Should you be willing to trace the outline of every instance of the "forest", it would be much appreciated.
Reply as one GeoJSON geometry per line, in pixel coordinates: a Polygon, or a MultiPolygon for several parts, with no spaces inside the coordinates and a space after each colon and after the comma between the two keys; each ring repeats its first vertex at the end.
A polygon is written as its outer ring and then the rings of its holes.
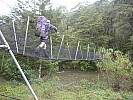
{"type": "MultiPolygon", "coordinates": [[[[42,15],[49,19],[53,25],[55,25],[58,29],[58,34],[53,31],[49,31],[49,37],[53,36],[52,37],[53,41],[53,45],[56,47],[60,45],[61,38],[64,34],[64,41],[63,45],[67,46],[68,42],[71,49],[76,48],[79,40],[81,44],[80,50],[87,50],[88,43],[91,50],[95,49],[99,52],[102,50],[105,54],[104,59],[90,61],[86,60],[46,60],[23,56],[21,55],[15,55],[21,67],[28,79],[38,97],[39,100],[132,100],[133,96],[133,35],[133,4],[132,0],[100,0],[92,4],[84,3],[80,3],[71,9],[69,12],[65,6],[61,6],[53,9],[53,4],[48,0],[17,0],[17,2],[12,9],[11,14],[5,15],[0,16],[0,29],[8,42],[9,42],[9,45],[16,45],[12,40],[14,38],[13,31],[12,23],[14,22],[17,36],[17,41],[19,45],[19,50],[23,49],[24,39],[28,16],[29,18],[29,22],[27,44],[27,52],[31,50],[34,51],[37,45],[39,45],[39,39],[34,35],[36,26],[37,16],[42,15]],[[91,79],[93,80],[83,78],[79,81],[75,83],[62,84],[60,79],[57,74],[63,75],[64,71],[72,71],[73,74],[75,71],[88,74],[92,72],[96,74],[96,79],[91,79]]],[[[34,100],[27,87],[21,75],[7,50],[0,49],[0,63],[1,61],[0,70],[0,100],[9,100],[15,98],[21,98],[18,100],[34,100]]],[[[0,36],[0,44],[3,42],[0,36]]],[[[50,39],[47,45],[50,46],[50,39]]]]}

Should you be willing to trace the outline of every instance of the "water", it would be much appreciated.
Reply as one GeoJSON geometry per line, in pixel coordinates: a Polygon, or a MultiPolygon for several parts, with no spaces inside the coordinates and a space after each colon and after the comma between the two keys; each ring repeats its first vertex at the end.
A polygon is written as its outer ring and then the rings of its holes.
{"type": "Polygon", "coordinates": [[[63,72],[58,72],[56,75],[58,78],[61,84],[65,85],[72,84],[77,84],[84,79],[89,80],[91,82],[97,81],[99,79],[99,75],[98,72],[89,72],[75,71],[61,71],[63,72]]]}

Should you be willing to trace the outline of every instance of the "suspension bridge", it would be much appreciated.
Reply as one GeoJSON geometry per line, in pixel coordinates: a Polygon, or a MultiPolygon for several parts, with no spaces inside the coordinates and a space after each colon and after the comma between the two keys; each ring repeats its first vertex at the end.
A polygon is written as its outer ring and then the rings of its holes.
{"type": "MultiPolygon", "coordinates": [[[[12,23],[12,29],[8,28],[2,28],[2,30],[0,30],[0,48],[3,48],[7,50],[11,55],[16,65],[20,72],[28,87],[32,94],[35,99],[35,100],[39,100],[38,99],[30,84],[20,66],[16,58],[15,57],[14,53],[18,55],[33,57],[35,57],[35,53],[34,52],[36,47],[39,43],[40,40],[38,39],[34,36],[30,37],[28,30],[29,28],[29,16],[28,18],[26,28],[24,31],[23,29],[17,32],[16,28],[15,27],[14,20],[12,23]],[[20,32],[22,33],[19,33],[20,32]]],[[[49,42],[46,49],[48,53],[49,57],[50,58],[45,58],[43,52],[43,50],[37,58],[41,59],[50,60],[89,60],[99,60],[103,58],[104,56],[104,52],[102,51],[97,51],[96,47],[92,47],[94,48],[90,50],[90,47],[89,42],[86,48],[88,49],[82,50],[81,47],[81,41],[78,41],[75,47],[77,48],[71,48],[68,41],[65,45],[64,41],[65,35],[60,35],[60,40],[61,38],[59,45],[55,45],[53,44],[57,41],[53,41],[52,36],[49,37],[49,42]]]]}
{"type": "MultiPolygon", "coordinates": [[[[65,37],[65,35],[61,34],[59,35],[57,35],[49,36],[49,43],[48,41],[46,50],[49,56],[49,58],[48,59],[44,57],[43,50],[41,50],[40,55],[37,57],[41,59],[54,60],[97,60],[102,59],[104,55],[103,50],[98,50],[96,47],[96,46],[91,47],[88,42],[85,48],[84,46],[84,49],[82,49],[82,42],[80,41],[76,41],[78,42],[74,44],[73,49],[70,45],[70,42],[72,45],[72,40],[68,40],[66,43],[66,39],[69,39],[69,37],[65,37]],[[59,42],[57,43],[57,37],[58,38],[61,40],[58,40],[59,42]]],[[[41,40],[37,37],[35,37],[33,32],[34,31],[30,32],[29,27],[29,18],[28,16],[27,24],[25,30],[24,29],[18,30],[17,28],[16,30],[17,26],[15,27],[15,22],[13,21],[9,28],[6,28],[1,30],[1,34],[3,34],[7,41],[10,46],[10,48],[14,53],[25,56],[35,57],[35,48],[39,45],[40,41],[41,40]]],[[[0,43],[1,45],[4,44],[2,40],[3,39],[0,39],[0,43]]]]}

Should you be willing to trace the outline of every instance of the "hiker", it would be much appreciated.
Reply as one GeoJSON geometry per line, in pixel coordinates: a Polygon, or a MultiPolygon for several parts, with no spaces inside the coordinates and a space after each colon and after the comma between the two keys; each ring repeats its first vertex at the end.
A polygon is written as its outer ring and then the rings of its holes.
{"type": "MultiPolygon", "coordinates": [[[[39,18],[41,18],[41,21],[43,19],[43,24],[41,25],[41,28],[42,28],[41,32],[40,32],[38,37],[40,37],[40,41],[41,41],[40,45],[36,48],[36,50],[35,50],[35,56],[37,56],[38,57],[40,54],[41,49],[43,49],[45,58],[49,58],[49,56],[46,50],[46,44],[48,40],[48,32],[49,30],[55,30],[55,32],[57,32],[57,27],[54,26],[54,25],[50,24],[50,20],[47,20],[44,16],[40,16],[38,17],[38,20],[40,20],[39,18]],[[42,18],[41,17],[42,17],[42,18]],[[45,25],[44,24],[45,24],[45,25]],[[44,25],[44,26],[43,25],[44,25]]],[[[37,27],[39,29],[39,26],[37,22],[37,27]]],[[[40,22],[40,21],[39,21],[40,22]]]]}

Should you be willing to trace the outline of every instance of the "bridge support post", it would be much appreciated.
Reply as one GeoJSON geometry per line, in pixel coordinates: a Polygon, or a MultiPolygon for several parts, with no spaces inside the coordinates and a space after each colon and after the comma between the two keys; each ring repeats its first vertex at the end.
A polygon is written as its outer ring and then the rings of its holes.
{"type": "Polygon", "coordinates": [[[0,29],[0,35],[2,39],[3,40],[5,45],[6,45],[6,47],[9,51],[9,52],[12,57],[14,61],[22,76],[25,81],[33,96],[35,100],[39,100],[38,99],[30,84],[25,75],[20,66],[13,53],[11,49],[10,48],[10,47],[2,33],[0,29]]]}
{"type": "Polygon", "coordinates": [[[23,55],[25,54],[25,49],[27,41],[27,37],[29,24],[29,15],[28,17],[27,24],[26,31],[24,44],[23,55]]]}
{"type": "Polygon", "coordinates": [[[14,38],[16,46],[17,54],[18,52],[18,47],[16,34],[14,22],[13,20],[13,26],[14,38]]]}
{"type": "Polygon", "coordinates": [[[89,60],[90,58],[90,54],[89,47],[89,43],[87,49],[87,55],[86,53],[87,57],[86,55],[86,60],[88,60],[88,54],[89,56],[89,60]]]}
{"type": "Polygon", "coordinates": [[[75,61],[77,59],[77,55],[79,48],[80,41],[78,41],[78,43],[75,56],[75,61]]]}
{"type": "Polygon", "coordinates": [[[71,55],[68,42],[67,43],[68,51],[69,55],[69,59],[71,59],[71,55]]]}
{"type": "Polygon", "coordinates": [[[53,51],[52,46],[52,36],[50,36],[50,38],[51,50],[50,49],[51,53],[51,59],[53,59],[53,58],[52,51],[53,53],[52,49],[53,51]]]}
{"type": "Polygon", "coordinates": [[[96,58],[96,45],[94,48],[94,52],[93,50],[94,53],[93,60],[97,59],[96,58]]]}
{"type": "Polygon", "coordinates": [[[64,35],[63,34],[62,40],[60,46],[57,57],[58,60],[59,56],[61,49],[64,39],[64,35]]]}

